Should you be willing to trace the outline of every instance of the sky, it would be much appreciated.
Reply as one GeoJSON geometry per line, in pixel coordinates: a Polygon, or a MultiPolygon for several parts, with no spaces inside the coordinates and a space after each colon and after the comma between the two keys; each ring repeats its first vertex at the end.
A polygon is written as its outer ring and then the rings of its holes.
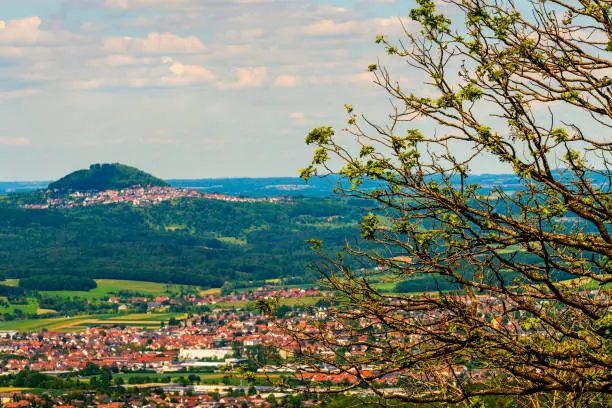
{"type": "Polygon", "coordinates": [[[415,0],[0,0],[0,180],[49,180],[97,162],[117,162],[132,165],[164,178],[192,178],[293,176],[309,162],[310,150],[303,142],[308,130],[323,125],[342,126],[345,121],[343,104],[350,103],[375,116],[384,113],[386,96],[374,85],[366,68],[385,52],[373,41],[378,34],[399,35],[401,31],[400,17],[406,16],[415,0]]]}

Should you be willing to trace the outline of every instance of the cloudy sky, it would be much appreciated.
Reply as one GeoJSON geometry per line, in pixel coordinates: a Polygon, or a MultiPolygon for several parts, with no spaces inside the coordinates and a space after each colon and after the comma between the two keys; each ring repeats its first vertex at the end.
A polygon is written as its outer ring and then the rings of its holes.
{"type": "Polygon", "coordinates": [[[371,82],[365,68],[384,53],[374,42],[376,34],[400,34],[399,16],[405,16],[414,0],[0,0],[0,180],[29,180],[52,179],[95,162],[121,162],[139,167],[165,178],[193,178],[251,176],[293,176],[308,160],[309,150],[303,143],[304,135],[314,126],[327,125],[341,126],[344,120],[343,105],[349,102],[374,115],[384,112],[385,97],[371,82]]]}

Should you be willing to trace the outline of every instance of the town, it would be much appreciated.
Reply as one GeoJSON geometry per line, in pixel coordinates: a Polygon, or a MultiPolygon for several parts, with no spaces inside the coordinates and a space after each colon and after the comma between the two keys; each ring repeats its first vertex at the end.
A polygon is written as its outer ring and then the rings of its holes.
{"type": "Polygon", "coordinates": [[[288,201],[288,198],[280,197],[268,197],[262,198],[233,196],[213,193],[201,193],[192,189],[150,186],[146,187],[134,186],[136,187],[117,190],[110,190],[85,192],[79,191],[66,194],[58,191],[48,190],[43,193],[43,202],[23,204],[23,208],[42,210],[40,209],[61,208],[66,209],[80,207],[119,204],[128,204],[137,207],[144,207],[158,204],[162,202],[186,198],[193,198],[217,200],[231,202],[270,202],[274,203],[288,201]]]}
{"type": "MultiPolygon", "coordinates": [[[[55,406],[148,407],[171,407],[276,406],[285,399],[295,397],[296,393],[288,384],[339,387],[357,382],[357,375],[328,368],[296,365],[292,358],[305,346],[313,352],[324,354],[331,352],[325,345],[308,340],[309,333],[317,333],[317,325],[324,324],[338,337],[337,342],[349,341],[343,329],[329,321],[328,308],[332,301],[331,294],[310,288],[280,288],[268,285],[243,293],[198,295],[184,294],[178,297],[160,296],[153,298],[112,296],[104,301],[122,306],[126,312],[132,312],[133,304],[147,302],[149,315],[153,310],[162,311],[173,305],[186,304],[210,307],[204,313],[187,313],[155,328],[137,327],[139,321],[91,324],[78,331],[59,331],[45,330],[28,332],[0,331],[0,385],[12,377],[15,390],[0,394],[5,407],[23,407],[40,406],[41,400],[51,401],[55,406]],[[18,380],[29,373],[43,375],[38,379],[57,378],[74,387],[86,386],[99,390],[94,394],[37,395],[26,390],[38,387],[36,381],[28,378],[18,380]],[[298,300],[290,307],[277,307],[275,317],[257,310],[256,301],[298,300]],[[285,328],[299,328],[297,337],[285,328]]],[[[528,334],[528,330],[515,327],[501,319],[503,304],[493,296],[478,296],[478,314],[483,321],[493,322],[493,327],[522,335],[528,334]]],[[[452,368],[454,376],[469,377],[472,383],[488,381],[496,370],[457,365],[452,368]]],[[[379,387],[398,387],[409,373],[399,371],[375,379],[379,387]]],[[[386,339],[396,345],[420,343],[419,335],[404,337],[399,331],[386,339]]],[[[376,351],[364,346],[354,345],[345,351],[347,356],[360,357],[376,351]]],[[[361,375],[377,375],[378,366],[361,367],[361,375]]],[[[371,319],[358,322],[363,326],[382,323],[371,319]]],[[[411,317],[423,320],[429,317],[423,315],[411,317]]],[[[365,342],[367,335],[356,340],[365,342]]]]}

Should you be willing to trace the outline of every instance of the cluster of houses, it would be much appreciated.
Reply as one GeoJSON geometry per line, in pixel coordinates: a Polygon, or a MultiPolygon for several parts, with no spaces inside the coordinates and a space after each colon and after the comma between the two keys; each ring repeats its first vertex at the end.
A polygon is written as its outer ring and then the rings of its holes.
{"type": "Polygon", "coordinates": [[[204,361],[224,362],[234,354],[229,347],[234,344],[249,346],[271,343],[283,335],[274,323],[251,312],[215,311],[204,316],[196,316],[186,320],[179,326],[167,326],[154,329],[145,329],[126,327],[92,327],[80,332],[43,332],[21,333],[13,331],[0,331],[0,353],[15,357],[6,359],[0,372],[17,372],[27,369],[45,372],[59,372],[79,370],[84,368],[88,362],[101,366],[117,367],[125,371],[148,369],[164,372],[184,370],[191,365],[204,361]]]}
{"type": "MultiPolygon", "coordinates": [[[[153,393],[147,395],[135,394],[121,397],[119,401],[112,402],[113,398],[103,394],[96,394],[87,395],[82,399],[74,399],[65,395],[53,395],[49,394],[41,395],[31,393],[5,392],[0,393],[1,406],[5,408],[29,408],[51,406],[58,408],[77,408],[86,407],[109,408],[158,408],[162,407],[191,408],[219,408],[242,407],[278,407],[274,393],[251,395],[222,396],[215,392],[201,393],[178,391],[163,392],[153,393]]],[[[278,394],[279,398],[285,394],[278,394]]]]}
{"type": "Polygon", "coordinates": [[[210,199],[233,202],[276,202],[286,201],[286,198],[278,197],[255,198],[247,197],[241,197],[219,194],[215,194],[201,193],[195,190],[179,188],[149,186],[151,187],[137,187],[118,190],[108,190],[96,192],[75,192],[65,195],[59,195],[52,191],[48,191],[45,196],[45,202],[36,204],[25,204],[23,208],[32,209],[68,208],[117,204],[130,204],[137,207],[142,207],[154,205],[167,201],[183,198],[191,198],[210,199]]]}
{"type": "MultiPolygon", "coordinates": [[[[331,367],[318,367],[312,373],[305,367],[286,364],[282,368],[277,365],[291,358],[297,351],[333,355],[335,351],[315,341],[297,341],[285,329],[290,329],[307,337],[324,327],[334,334],[337,344],[346,344],[344,356],[364,357],[375,351],[365,345],[371,342],[366,334],[356,339],[349,338],[328,315],[328,310],[322,306],[311,309],[294,309],[278,321],[248,309],[228,309],[217,308],[200,315],[189,316],[177,326],[167,326],[150,329],[127,327],[91,327],[79,332],[40,332],[36,333],[0,332],[0,353],[3,357],[0,367],[0,374],[17,373],[23,370],[33,370],[55,375],[82,370],[90,363],[124,373],[145,371],[162,375],[175,372],[222,372],[249,362],[249,347],[264,346],[276,351],[275,361],[260,366],[259,370],[268,373],[283,373],[306,383],[346,386],[356,382],[360,378],[374,376],[381,387],[398,387],[415,373],[400,370],[382,376],[378,366],[366,366],[359,368],[360,372],[340,372],[331,367]]],[[[180,384],[170,383],[153,385],[164,390],[162,401],[141,400],[136,404],[121,406],[200,406],[204,407],[227,406],[229,401],[247,406],[268,406],[269,401],[261,396],[264,390],[242,396],[234,397],[224,384],[180,384]],[[210,391],[220,394],[212,397],[210,391]]],[[[213,302],[251,299],[314,296],[320,293],[313,289],[263,287],[256,291],[243,294],[201,299],[193,294],[193,301],[213,302]]],[[[478,296],[478,313],[499,330],[518,330],[500,317],[504,305],[493,296],[478,296]]],[[[486,381],[494,374],[491,370],[457,365],[441,367],[437,375],[468,376],[473,383],[486,381]]],[[[407,336],[399,332],[386,333],[386,340],[399,346],[415,344],[423,340],[416,334],[407,336]]],[[[163,304],[169,298],[161,297],[153,300],[163,304]]],[[[362,325],[377,324],[364,318],[362,325]]],[[[266,392],[273,393],[281,390],[270,387],[266,392]]],[[[427,321],[428,316],[413,316],[427,321]]],[[[457,299],[468,303],[469,299],[457,299]]]]}
{"type": "MultiPolygon", "coordinates": [[[[285,344],[290,341],[272,320],[249,311],[222,310],[218,309],[210,313],[191,317],[178,326],[168,326],[155,329],[140,329],[128,327],[92,327],[79,332],[32,332],[0,331],[0,353],[3,357],[0,366],[0,375],[15,374],[24,370],[31,370],[54,376],[61,376],[84,370],[90,363],[100,367],[109,367],[119,373],[147,372],[162,376],[175,372],[188,374],[207,369],[216,372],[224,372],[248,361],[244,356],[244,348],[260,345],[285,344]]],[[[128,401],[111,401],[105,396],[88,401],[73,401],[62,395],[44,396],[52,399],[53,406],[152,407],[261,407],[276,406],[269,397],[276,392],[276,396],[283,397],[272,387],[261,387],[251,394],[248,383],[237,392],[237,386],[196,384],[188,385],[171,382],[163,384],[150,384],[160,392],[152,393],[131,393],[128,401]]],[[[41,406],[41,397],[23,392],[13,391],[0,394],[4,407],[18,407],[23,408],[41,406]]],[[[125,383],[124,388],[130,388],[136,385],[125,383]]],[[[144,388],[147,384],[137,384],[144,388]]]]}
{"type": "MultiPolygon", "coordinates": [[[[262,345],[275,347],[281,360],[289,357],[298,346],[292,337],[279,327],[279,322],[247,309],[215,309],[204,314],[192,316],[184,320],[177,326],[167,326],[150,329],[127,327],[92,327],[80,332],[40,332],[36,333],[0,332],[0,354],[10,356],[4,360],[0,372],[15,373],[26,369],[52,373],[67,372],[83,369],[88,362],[101,366],[114,367],[123,371],[151,370],[161,373],[176,372],[205,367],[218,368],[240,362],[243,356],[241,349],[262,345]]],[[[318,307],[316,312],[298,309],[287,314],[282,320],[283,326],[299,330],[306,334],[316,332],[317,320],[334,332],[334,323],[328,319],[325,307],[318,307]]],[[[311,289],[264,290],[256,295],[251,292],[250,297],[284,295],[305,296],[311,289]]],[[[480,303],[485,313],[492,315],[497,312],[497,302],[491,298],[480,303]]],[[[354,345],[346,349],[347,355],[359,356],[368,353],[368,347],[354,345]]],[[[336,376],[330,373],[321,375],[333,383],[351,381],[351,375],[336,376]]],[[[300,345],[321,353],[330,353],[323,345],[313,343],[300,345]]],[[[417,342],[418,338],[404,338],[401,333],[397,333],[397,342],[417,342]]],[[[302,377],[314,381],[320,381],[322,376],[302,377]]],[[[338,341],[342,341],[342,331],[337,329],[338,341]]],[[[388,378],[385,382],[393,382],[399,379],[388,378]]],[[[456,368],[460,373],[465,368],[456,368]]],[[[264,368],[274,372],[275,368],[264,368]]]]}
{"type": "Polygon", "coordinates": [[[228,305],[253,301],[261,299],[270,299],[274,298],[285,299],[301,299],[309,297],[319,297],[327,295],[317,289],[311,288],[293,288],[279,289],[269,285],[265,285],[259,288],[239,293],[223,294],[201,294],[189,293],[178,296],[169,296],[163,295],[154,297],[132,296],[110,296],[106,302],[117,305],[117,311],[129,311],[133,304],[146,304],[148,312],[160,311],[164,311],[173,306],[181,305],[192,306],[204,306],[221,304],[228,305]]]}
{"type": "Polygon", "coordinates": [[[328,294],[320,292],[318,289],[310,288],[293,288],[279,289],[269,285],[265,285],[252,291],[245,291],[241,293],[234,293],[223,295],[217,295],[213,294],[197,297],[193,295],[185,297],[187,300],[199,305],[216,304],[230,304],[239,302],[259,300],[260,299],[270,299],[274,298],[285,299],[300,299],[308,297],[316,297],[325,296],[328,294]]]}

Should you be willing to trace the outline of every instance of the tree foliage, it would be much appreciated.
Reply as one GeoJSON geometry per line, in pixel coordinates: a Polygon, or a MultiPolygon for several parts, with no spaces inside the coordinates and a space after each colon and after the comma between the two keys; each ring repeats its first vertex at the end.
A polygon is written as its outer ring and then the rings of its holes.
{"type": "Polygon", "coordinates": [[[53,190],[76,191],[101,191],[105,190],[130,188],[136,186],[146,187],[147,186],[155,186],[164,187],[169,185],[166,182],[142,171],[136,168],[116,163],[112,164],[92,164],[89,169],[78,170],[49,185],[49,189],[53,190]]]}
{"type": "Polygon", "coordinates": [[[88,277],[64,275],[40,275],[26,278],[20,279],[19,283],[19,287],[27,290],[50,291],[61,291],[65,290],[72,291],[88,291],[97,287],[97,283],[92,279],[88,277]]]}
{"type": "Polygon", "coordinates": [[[221,287],[225,281],[233,282],[232,288],[249,286],[267,279],[280,278],[302,282],[316,280],[313,273],[307,274],[307,265],[315,258],[304,241],[314,235],[319,235],[328,243],[339,250],[347,238],[355,234],[361,213],[360,207],[349,200],[316,199],[297,199],[288,203],[237,203],[193,198],[165,202],[151,207],[139,208],[128,205],[93,206],[64,209],[32,210],[16,208],[12,203],[0,204],[0,274],[10,278],[21,278],[45,275],[67,275],[103,279],[125,279],[215,287],[221,287]]]}
{"type": "Polygon", "coordinates": [[[516,2],[492,0],[417,0],[418,6],[411,11],[403,39],[396,41],[380,35],[377,39],[390,57],[407,63],[412,84],[423,84],[417,90],[393,79],[389,69],[377,62],[368,68],[392,102],[388,123],[378,123],[358,114],[347,104],[349,138],[340,138],[332,127],[319,127],[308,134],[306,143],[315,147],[312,163],[300,172],[303,177],[337,173],[350,181],[350,186],[338,186],[343,194],[377,201],[380,205],[361,221],[361,238],[377,244],[368,250],[354,246],[338,256],[324,255],[317,267],[336,297],[323,318],[312,317],[309,329],[286,327],[295,339],[296,359],[310,368],[304,371],[345,374],[355,379],[344,387],[332,387],[336,391],[365,385],[384,399],[420,403],[456,403],[480,396],[512,395],[529,404],[586,406],[592,397],[601,403],[612,391],[611,289],[612,275],[612,78],[612,19],[610,2],[598,0],[557,0],[516,2]],[[372,282],[381,275],[398,282],[428,276],[440,281],[439,290],[418,295],[384,294],[372,282]],[[473,167],[482,169],[485,162],[495,167],[494,172],[514,172],[520,179],[519,189],[478,185],[470,177],[473,167]],[[345,260],[353,257],[380,265],[374,271],[351,268],[345,260]],[[364,188],[364,180],[378,180],[379,188],[364,188]]]}

